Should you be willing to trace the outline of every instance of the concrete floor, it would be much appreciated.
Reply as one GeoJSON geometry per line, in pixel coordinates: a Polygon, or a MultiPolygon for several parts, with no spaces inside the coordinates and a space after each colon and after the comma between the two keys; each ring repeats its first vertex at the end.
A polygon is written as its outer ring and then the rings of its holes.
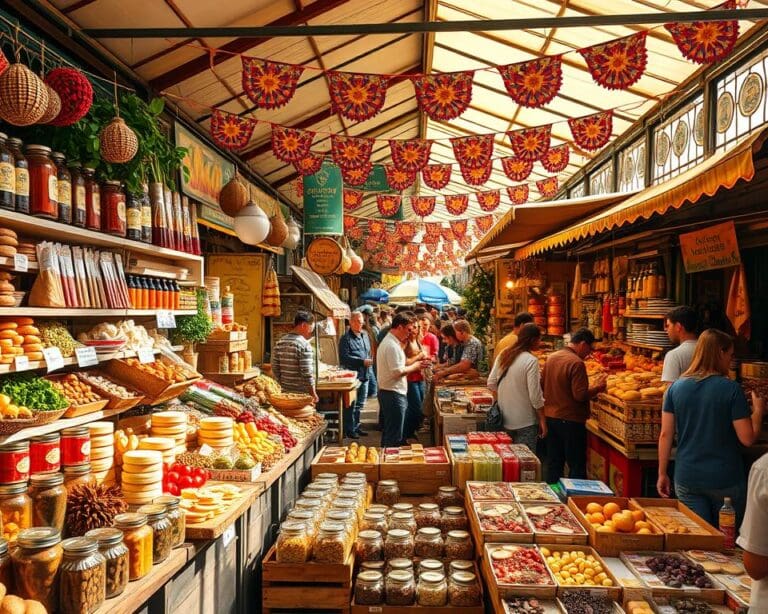
{"type": "MultiPolygon", "coordinates": [[[[357,441],[361,445],[380,447],[381,443],[381,432],[378,425],[379,415],[379,404],[376,397],[368,399],[361,413],[361,424],[362,430],[366,431],[369,435],[360,437],[358,440],[344,439],[344,444],[348,444],[353,441],[357,441]]],[[[429,444],[429,433],[417,433],[419,441],[425,445],[429,444]]]]}

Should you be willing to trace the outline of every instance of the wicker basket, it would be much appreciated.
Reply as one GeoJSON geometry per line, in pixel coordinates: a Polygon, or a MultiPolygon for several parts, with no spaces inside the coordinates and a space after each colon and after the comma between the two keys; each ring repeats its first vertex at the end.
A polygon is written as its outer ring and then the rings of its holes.
{"type": "Polygon", "coordinates": [[[283,411],[294,411],[302,409],[308,405],[312,405],[314,400],[312,396],[293,393],[279,393],[272,395],[268,395],[269,403],[276,409],[283,411]]]}
{"type": "Polygon", "coordinates": [[[244,183],[240,180],[239,176],[235,175],[221,190],[219,196],[219,203],[222,210],[225,214],[234,217],[248,203],[248,190],[244,183]]]}
{"type": "Polygon", "coordinates": [[[48,424],[55,421],[65,414],[68,408],[52,411],[40,411],[31,419],[6,419],[0,420],[0,435],[9,435],[20,431],[27,428],[48,424]]]}
{"type": "Polygon", "coordinates": [[[0,116],[9,123],[18,126],[27,126],[38,122],[45,114],[48,104],[48,92],[43,81],[28,68],[22,64],[17,63],[10,66],[0,77],[0,116]]]}
{"type": "Polygon", "coordinates": [[[138,150],[138,140],[134,131],[127,125],[123,119],[119,117],[115,117],[109,124],[102,129],[100,136],[101,157],[106,161],[110,163],[121,164],[126,163],[134,158],[138,150]]]}
{"type": "Polygon", "coordinates": [[[48,103],[45,112],[38,122],[41,124],[47,124],[55,119],[59,114],[61,112],[62,104],[59,94],[48,85],[44,84],[48,94],[48,103]]]}

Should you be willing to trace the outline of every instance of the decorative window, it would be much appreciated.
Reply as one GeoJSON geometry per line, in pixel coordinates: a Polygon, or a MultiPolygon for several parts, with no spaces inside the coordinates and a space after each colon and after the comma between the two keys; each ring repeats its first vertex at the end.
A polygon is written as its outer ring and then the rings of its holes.
{"type": "Polygon", "coordinates": [[[668,119],[653,130],[653,184],[658,184],[683,172],[701,162],[704,158],[704,146],[707,123],[704,114],[703,93],[694,100],[683,107],[668,119]]]}
{"type": "Polygon", "coordinates": [[[613,160],[608,160],[594,171],[589,177],[590,191],[590,195],[607,194],[613,192],[613,160]]]}
{"type": "Polygon", "coordinates": [[[570,189],[568,193],[568,198],[573,199],[583,197],[586,195],[586,182],[582,180],[582,181],[577,184],[570,189]]]}
{"type": "Polygon", "coordinates": [[[640,138],[623,149],[618,155],[618,192],[630,192],[640,190],[645,188],[646,154],[647,149],[645,138],[640,138]]]}

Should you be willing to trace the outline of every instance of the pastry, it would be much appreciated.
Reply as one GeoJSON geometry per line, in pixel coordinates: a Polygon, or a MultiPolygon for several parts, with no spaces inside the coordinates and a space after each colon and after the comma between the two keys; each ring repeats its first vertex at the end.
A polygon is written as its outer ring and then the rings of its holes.
{"type": "Polygon", "coordinates": [[[6,245],[0,245],[0,256],[11,258],[15,256],[17,252],[15,247],[10,246],[6,245]]]}

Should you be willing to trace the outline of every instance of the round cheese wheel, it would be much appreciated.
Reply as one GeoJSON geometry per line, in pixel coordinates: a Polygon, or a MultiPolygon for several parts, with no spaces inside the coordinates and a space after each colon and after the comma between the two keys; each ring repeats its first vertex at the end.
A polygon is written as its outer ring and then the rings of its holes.
{"type": "Polygon", "coordinates": [[[175,443],[172,438],[158,437],[147,437],[139,440],[139,450],[152,450],[165,451],[173,448],[175,443]]]}
{"type": "Polygon", "coordinates": [[[226,417],[207,417],[201,419],[199,423],[199,427],[204,430],[209,429],[217,430],[227,428],[232,429],[234,422],[233,418],[226,417]]]}
{"type": "Polygon", "coordinates": [[[98,436],[111,435],[114,433],[114,423],[110,422],[103,421],[99,422],[93,422],[88,425],[89,430],[92,440],[92,446],[94,436],[98,436]]]}
{"type": "Polygon", "coordinates": [[[114,459],[114,447],[99,447],[97,448],[92,448],[90,455],[91,463],[95,460],[114,459]]]}
{"type": "Polygon", "coordinates": [[[162,482],[162,471],[156,472],[139,473],[137,474],[123,472],[121,479],[124,484],[141,485],[154,484],[152,483],[162,482]]]}
{"type": "Polygon", "coordinates": [[[182,412],[172,411],[165,411],[163,412],[159,412],[152,414],[151,418],[152,426],[165,426],[186,425],[187,421],[186,415],[182,412]]]}
{"type": "Polygon", "coordinates": [[[159,451],[149,450],[134,450],[130,451],[126,451],[123,455],[123,460],[125,465],[138,465],[136,466],[159,465],[162,463],[162,455],[159,451]]]}

